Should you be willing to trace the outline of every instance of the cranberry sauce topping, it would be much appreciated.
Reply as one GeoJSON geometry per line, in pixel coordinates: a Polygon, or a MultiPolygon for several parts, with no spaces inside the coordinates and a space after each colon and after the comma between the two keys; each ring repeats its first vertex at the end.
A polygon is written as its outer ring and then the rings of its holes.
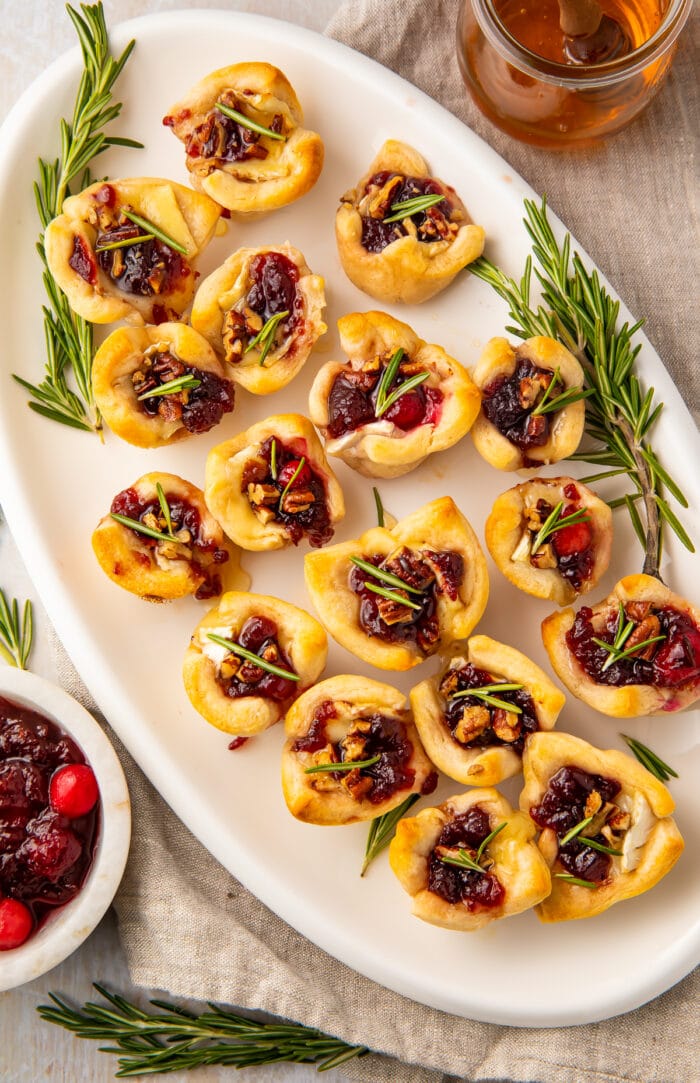
{"type": "Polygon", "coordinates": [[[305,536],[312,547],[321,547],[333,537],[334,529],[330,521],[324,480],[307,461],[300,465],[305,456],[287,446],[277,437],[271,437],[262,444],[255,458],[250,460],[243,473],[242,488],[258,518],[264,523],[275,521],[282,524],[294,546],[305,536]],[[272,462],[273,444],[275,452],[274,476],[272,462]]]}
{"type": "Polygon", "coordinates": [[[187,277],[192,273],[185,259],[168,245],[156,238],[142,242],[100,251],[101,247],[111,245],[144,235],[144,230],[122,215],[115,224],[111,224],[100,230],[96,240],[97,259],[100,267],[123,292],[148,297],[166,294],[174,288],[179,279],[187,277]]]}
{"type": "Polygon", "coordinates": [[[361,557],[366,561],[400,578],[408,586],[421,593],[414,593],[394,587],[388,587],[391,592],[410,602],[410,606],[377,594],[371,590],[371,586],[387,589],[387,584],[352,564],[349,576],[349,587],[360,599],[359,624],[369,637],[377,637],[388,643],[414,644],[426,654],[434,653],[440,643],[440,629],[437,611],[437,599],[442,593],[455,600],[464,577],[464,563],[461,555],[453,551],[435,553],[427,549],[416,552],[404,546],[385,558],[378,554],[361,557]]]}
{"type": "MultiPolygon", "coordinates": [[[[602,845],[611,846],[610,831],[629,825],[622,822],[627,817],[611,802],[621,789],[619,781],[586,772],[572,764],[561,768],[553,775],[539,805],[531,806],[529,815],[538,827],[552,829],[560,840],[586,817],[592,816],[593,820],[581,834],[602,845]]],[[[607,878],[611,862],[610,856],[589,846],[578,835],[559,848],[559,860],[569,874],[598,884],[607,878]]]]}
{"type": "Polygon", "coordinates": [[[441,681],[439,691],[446,698],[445,719],[455,741],[466,748],[481,748],[496,745],[504,745],[521,754],[528,734],[539,731],[539,723],[535,706],[529,693],[524,688],[508,691],[493,690],[490,694],[520,710],[508,711],[504,708],[490,705],[478,696],[454,696],[471,688],[478,688],[496,683],[505,679],[494,677],[486,671],[469,663],[462,667],[449,669],[441,681]]]}
{"type": "MultiPolygon", "coordinates": [[[[393,356],[391,352],[366,362],[359,370],[349,366],[337,375],[330,389],[328,404],[328,432],[331,437],[336,438],[377,420],[377,397],[383,373],[393,356]]],[[[381,416],[381,420],[390,421],[404,433],[424,424],[438,424],[444,395],[438,388],[428,387],[424,382],[402,394],[381,416]]],[[[390,388],[386,389],[387,393],[393,392],[410,378],[425,370],[404,355],[390,388]]]]}
{"type": "MultiPolygon", "coordinates": [[[[186,152],[189,159],[205,159],[209,171],[222,164],[256,158],[265,159],[269,152],[261,143],[262,136],[214,107],[207,115],[203,122],[192,129],[186,142],[186,152]]],[[[246,95],[254,92],[237,93],[227,89],[219,97],[221,103],[247,116],[246,95]]],[[[283,115],[275,114],[271,121],[263,121],[263,125],[272,131],[281,134],[283,130],[283,115]]],[[[172,125],[176,119],[165,117],[164,123],[172,125]]]]}
{"type": "MultiPolygon", "coordinates": [[[[485,415],[502,435],[523,451],[546,444],[550,434],[550,422],[554,415],[550,413],[538,414],[532,413],[553,380],[554,374],[551,370],[540,368],[526,357],[518,361],[514,373],[510,376],[500,375],[484,388],[482,407],[485,415]]],[[[550,395],[550,399],[563,390],[563,385],[558,381],[550,395]]]]}
{"type": "Polygon", "coordinates": [[[606,613],[594,615],[592,608],[581,606],[566,637],[567,645],[587,675],[600,684],[616,686],[643,684],[667,688],[688,686],[700,680],[700,630],[690,616],[671,607],[658,608],[647,602],[627,602],[624,608],[626,619],[634,622],[635,628],[623,644],[624,651],[657,635],[664,638],[627,657],[609,664],[611,653],[594,642],[595,638],[613,644],[620,619],[619,608],[611,607],[606,613]]]}
{"type": "Polygon", "coordinates": [[[367,800],[374,804],[378,804],[392,797],[397,791],[410,788],[415,781],[415,771],[409,765],[414,748],[406,733],[406,728],[400,719],[377,713],[354,719],[346,736],[337,743],[331,742],[326,731],[327,722],[335,715],[335,707],[327,700],[317,710],[307,734],[294,742],[294,752],[311,753],[327,750],[329,759],[322,762],[337,762],[366,761],[378,755],[380,759],[371,766],[309,776],[310,779],[332,779],[343,786],[356,800],[367,800]]]}
{"type": "MultiPolygon", "coordinates": [[[[578,592],[592,573],[595,561],[592,530],[589,521],[580,521],[555,531],[530,557],[530,564],[541,569],[554,568],[578,592]]],[[[536,506],[525,509],[525,520],[533,540],[554,509],[554,505],[543,499],[538,499],[536,506]]],[[[564,487],[563,494],[569,502],[563,506],[560,514],[563,519],[586,507],[580,503],[580,495],[576,486],[570,483],[564,487]]]]}
{"type": "Polygon", "coordinates": [[[0,697],[0,898],[18,899],[29,909],[35,927],[39,926],[55,908],[68,902],[77,895],[90,868],[99,827],[98,805],[84,815],[69,819],[53,809],[49,797],[51,778],[58,769],[68,764],[85,764],[85,758],[75,742],[56,725],[36,712],[0,697]]]}
{"type": "MultiPolygon", "coordinates": [[[[218,680],[226,695],[233,699],[248,696],[260,696],[282,702],[295,694],[296,682],[271,673],[251,661],[229,653],[219,669],[218,680]]],[[[291,673],[296,672],[278,641],[279,629],[273,621],[263,616],[255,616],[247,619],[238,634],[236,641],[240,646],[270,663],[291,673]]]]}
{"type": "Polygon", "coordinates": [[[362,245],[368,252],[379,253],[391,243],[412,232],[419,241],[428,242],[452,239],[458,228],[457,223],[452,221],[454,208],[448,194],[448,189],[437,180],[427,177],[406,177],[400,174],[383,171],[373,175],[367,183],[360,209],[362,217],[362,245]],[[394,206],[425,195],[443,195],[442,201],[427,209],[394,222],[385,221],[398,213],[394,206]]]}
{"type": "Polygon", "coordinates": [[[138,368],[132,375],[132,383],[137,397],[153,391],[173,380],[190,375],[199,381],[199,387],[150,397],[139,401],[139,406],[146,415],[168,421],[179,421],[191,433],[205,433],[219,423],[224,414],[232,411],[234,406],[234,384],[216,374],[184,363],[167,349],[163,351],[156,351],[143,357],[138,368]]]}
{"type": "Polygon", "coordinates": [[[449,864],[440,859],[440,854],[448,850],[465,849],[470,857],[475,858],[479,847],[492,830],[487,812],[476,804],[465,813],[456,817],[444,827],[428,860],[428,889],[437,894],[450,904],[462,903],[472,912],[494,908],[502,904],[505,897],[505,889],[496,876],[485,867],[489,864],[488,853],[482,855],[481,863],[484,868],[483,873],[449,864]]]}
{"type": "Polygon", "coordinates": [[[270,319],[283,313],[288,314],[276,324],[273,338],[267,341],[267,354],[276,349],[292,334],[304,320],[305,306],[303,295],[297,287],[300,275],[297,266],[283,253],[268,251],[256,255],[251,261],[248,269],[249,287],[247,294],[224,316],[223,339],[226,359],[234,365],[242,360],[251,341],[255,338],[270,319]]]}
{"type": "Polygon", "coordinates": [[[68,262],[70,267],[82,278],[90,285],[95,285],[97,281],[97,266],[93,253],[91,249],[80,235],[75,233],[73,243],[73,250],[68,262]]]}
{"type": "MultiPolygon", "coordinates": [[[[229,555],[226,549],[218,547],[214,540],[206,536],[200,513],[197,508],[181,498],[172,496],[166,492],[165,496],[170,510],[173,533],[179,536],[180,546],[174,549],[173,556],[182,559],[188,558],[197,565],[202,575],[202,581],[195,594],[196,599],[203,600],[218,596],[222,589],[220,576],[215,572],[215,567],[228,561],[229,555]]],[[[144,502],[132,487],[117,494],[112,503],[110,511],[140,522],[154,530],[167,531],[167,525],[157,498],[144,502]]],[[[134,530],[139,543],[149,549],[154,549],[159,545],[175,545],[166,539],[162,542],[134,530]]]]}

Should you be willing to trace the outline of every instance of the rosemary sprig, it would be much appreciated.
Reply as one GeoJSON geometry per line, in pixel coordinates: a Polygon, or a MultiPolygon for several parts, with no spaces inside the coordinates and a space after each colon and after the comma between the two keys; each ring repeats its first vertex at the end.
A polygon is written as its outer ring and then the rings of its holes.
{"type": "Polygon", "coordinates": [[[543,415],[556,412],[575,402],[588,397],[593,393],[593,389],[584,390],[576,387],[569,388],[552,397],[553,389],[557,383],[562,384],[559,366],[554,371],[553,377],[540,400],[531,411],[531,416],[543,415]]]}
{"type": "Polygon", "coordinates": [[[10,603],[0,588],[0,655],[11,665],[21,670],[25,670],[31,650],[33,638],[33,607],[30,600],[25,600],[21,614],[18,600],[14,598],[10,603]]]}
{"type": "Polygon", "coordinates": [[[373,486],[373,493],[376,507],[377,521],[379,527],[384,527],[385,523],[384,513],[384,509],[380,494],[377,488],[373,486]]]}
{"type": "Polygon", "coordinates": [[[312,774],[333,772],[340,771],[348,771],[365,768],[372,766],[380,761],[381,755],[378,754],[363,761],[343,761],[335,763],[323,763],[314,765],[305,769],[305,774],[309,775],[312,774]]]}
{"type": "Polygon", "coordinates": [[[592,637],[592,641],[608,652],[608,657],[600,669],[604,673],[612,664],[630,658],[648,646],[666,639],[665,635],[654,636],[640,642],[631,647],[623,649],[624,645],[631,634],[635,626],[634,622],[626,618],[623,602],[619,602],[619,608],[618,619],[614,639],[612,644],[598,637],[592,637]]]}
{"type": "Polygon", "coordinates": [[[532,545],[531,554],[534,555],[537,551],[548,539],[554,533],[571,525],[585,522],[589,522],[588,509],[584,508],[578,509],[567,516],[562,516],[563,506],[563,501],[559,501],[543,524],[536,536],[532,545]]]}
{"type": "Polygon", "coordinates": [[[654,388],[644,391],[633,368],[641,346],[631,343],[642,322],[618,326],[620,305],[610,297],[596,272],[588,272],[577,252],[571,255],[571,239],[568,233],[560,247],[547,218],[546,200],[539,206],[526,199],[524,224],[533,242],[532,252],[538,265],[535,274],[541,286],[544,304],[532,307],[530,293],[533,263],[529,256],[521,280],[517,282],[483,257],[469,265],[469,271],[484,280],[507,302],[514,324],[506,329],[521,338],[543,335],[559,339],[581,361],[587,381],[586,431],[594,446],[573,456],[606,468],[597,478],[626,475],[633,489],[622,498],[645,553],[643,571],[658,578],[663,526],[668,526],[687,549],[694,553],[694,545],[670,505],[665,492],[684,508],[689,506],[682,492],[662,465],[648,438],[663,408],[663,403],[654,403],[654,388]]]}
{"type": "Polygon", "coordinates": [[[555,877],[566,883],[591,889],[597,889],[599,885],[597,883],[568,874],[560,873],[555,873],[555,877]]]}
{"type": "Polygon", "coordinates": [[[600,852],[613,856],[622,856],[622,851],[600,843],[593,839],[581,834],[579,837],[579,841],[583,843],[588,847],[600,852]]]}
{"type": "Polygon", "coordinates": [[[122,213],[131,221],[143,229],[145,233],[149,233],[169,247],[182,255],[187,255],[187,251],[186,247],[176,241],[168,234],[163,230],[147,219],[130,209],[122,208],[122,213]]]}
{"type": "Polygon", "coordinates": [[[174,532],[173,529],[172,517],[168,501],[161,483],[157,481],[156,486],[156,490],[157,496],[163,517],[166,523],[166,527],[171,536],[174,532]]]}
{"type": "Polygon", "coordinates": [[[665,783],[669,781],[671,777],[678,778],[678,773],[647,746],[641,742],[625,734],[620,734],[638,761],[659,780],[665,783]]]}
{"type": "Polygon", "coordinates": [[[196,389],[200,386],[202,381],[198,379],[191,374],[185,374],[137,396],[137,400],[140,401],[155,397],[168,395],[196,389]]]}
{"type": "Polygon", "coordinates": [[[440,194],[428,194],[420,196],[416,196],[405,201],[392,204],[390,208],[395,213],[390,217],[382,219],[385,224],[389,224],[426,211],[444,200],[444,195],[440,194]]]}
{"type": "Polygon", "coordinates": [[[285,141],[286,137],[281,133],[274,132],[273,130],[258,123],[237,110],[236,110],[217,100],[216,108],[223,114],[233,120],[243,127],[277,141],[285,141]]]}
{"type": "MultiPolygon", "coordinates": [[[[119,116],[122,105],[112,101],[112,89],[135,44],[131,41],[116,61],[110,56],[103,6],[81,4],[81,14],[68,5],[67,12],[73,23],[80,42],[84,68],[77,94],[71,124],[64,119],[60,123],[61,155],[52,162],[39,159],[39,180],[33,187],[42,230],[60,213],[74,181],[83,189],[90,181],[88,168],[92,160],[110,146],[141,147],[136,141],[105,135],[104,128],[119,116]]],[[[36,247],[45,266],[43,281],[48,300],[43,309],[46,355],[44,378],[36,385],[19,377],[13,377],[30,395],[29,407],[45,417],[80,430],[102,433],[102,422],[94,401],[91,378],[93,354],[92,325],[72,312],[67,300],[47,270],[43,231],[36,247]]]]}
{"type": "Polygon", "coordinates": [[[579,835],[593,820],[593,816],[588,816],[581,820],[562,837],[559,841],[559,848],[563,847],[579,835]]]}
{"type": "Polygon", "coordinates": [[[386,599],[405,606],[416,611],[421,611],[421,605],[417,604],[409,599],[404,597],[395,591],[390,590],[380,587],[375,584],[365,581],[363,585],[365,589],[386,599]]]}
{"type": "Polygon", "coordinates": [[[251,339],[244,351],[246,353],[255,348],[260,348],[260,356],[258,362],[259,366],[263,366],[267,356],[274,343],[278,326],[290,314],[287,309],[270,317],[265,323],[260,332],[251,339]]]}
{"type": "Polygon", "coordinates": [[[405,352],[400,346],[392,356],[390,360],[383,370],[377,391],[377,395],[375,411],[377,416],[380,416],[383,411],[385,402],[397,373],[405,352]]]}
{"type": "Polygon", "coordinates": [[[273,482],[277,480],[277,447],[275,438],[273,438],[271,443],[270,456],[270,471],[273,482]]]}
{"type": "Polygon", "coordinates": [[[279,506],[283,508],[283,504],[286,497],[302,470],[306,462],[306,457],[302,456],[292,476],[282,492],[279,501],[279,506]]]}
{"type": "Polygon", "coordinates": [[[155,239],[155,234],[151,233],[144,233],[134,237],[126,238],[106,244],[95,246],[95,253],[110,251],[143,243],[155,239]]]}
{"type": "Polygon", "coordinates": [[[179,544],[183,544],[170,530],[160,531],[152,528],[140,521],[118,513],[110,512],[110,517],[120,524],[126,527],[144,535],[160,541],[170,541],[179,544]]]}
{"type": "Polygon", "coordinates": [[[198,1015],[167,1001],[151,1000],[150,1004],[158,1011],[143,1010],[119,995],[110,993],[95,982],[94,987],[108,1003],[87,1003],[76,1009],[54,993],[49,994],[52,1004],[38,1006],[37,1011],[43,1020],[58,1025],[80,1037],[110,1043],[100,1050],[119,1055],[117,1078],[168,1073],[215,1065],[242,1068],[281,1062],[316,1064],[319,1071],[327,1071],[368,1052],[366,1047],[349,1045],[318,1030],[291,1023],[260,1021],[248,1018],[210,1003],[207,1010],[198,1015]]]}
{"type": "Polygon", "coordinates": [[[404,590],[411,594],[420,595],[423,594],[419,589],[412,587],[407,584],[398,576],[382,569],[361,558],[354,556],[350,558],[350,562],[370,576],[379,580],[393,587],[404,590]]]}
{"type": "Polygon", "coordinates": [[[251,651],[241,646],[233,640],[229,640],[214,633],[207,633],[207,638],[220,646],[226,647],[229,651],[253,663],[260,668],[272,674],[297,683],[301,677],[297,674],[277,666],[251,651]]]}
{"type": "Polygon", "coordinates": [[[445,864],[449,864],[468,869],[484,874],[487,870],[481,865],[482,858],[488,846],[499,833],[506,828],[507,822],[503,821],[495,828],[483,839],[476,852],[475,858],[472,858],[466,849],[462,848],[458,849],[454,854],[449,854],[439,855],[439,859],[445,864]]]}
{"type": "Polygon", "coordinates": [[[387,813],[372,820],[370,826],[367,839],[364,859],[360,874],[363,878],[373,859],[388,846],[395,833],[396,828],[399,822],[420,798],[419,794],[411,793],[399,806],[387,813]]]}
{"type": "Polygon", "coordinates": [[[376,408],[376,416],[380,417],[404,395],[427,380],[430,374],[427,371],[415,374],[396,387],[392,393],[386,397],[381,406],[376,408]]]}
{"type": "Polygon", "coordinates": [[[457,699],[473,696],[481,700],[490,706],[497,707],[516,714],[522,714],[521,708],[492,694],[495,691],[515,691],[524,688],[523,684],[502,682],[462,690],[455,693],[448,698],[457,699]]]}

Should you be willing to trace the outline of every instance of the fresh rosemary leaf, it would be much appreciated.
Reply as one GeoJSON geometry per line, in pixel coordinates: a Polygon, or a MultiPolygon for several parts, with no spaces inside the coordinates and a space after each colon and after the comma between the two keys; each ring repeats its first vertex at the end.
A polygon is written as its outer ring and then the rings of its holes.
{"type": "Polygon", "coordinates": [[[259,333],[252,338],[245,349],[244,354],[257,347],[260,349],[260,356],[258,362],[259,366],[263,366],[267,356],[274,343],[277,329],[282,320],[289,316],[289,311],[285,310],[270,317],[265,323],[259,333]]]}
{"type": "Polygon", "coordinates": [[[19,601],[15,598],[10,602],[2,590],[0,590],[0,655],[11,665],[21,670],[25,670],[31,650],[33,638],[33,607],[30,600],[25,601],[20,615],[19,601]]]}
{"type": "Polygon", "coordinates": [[[373,493],[375,502],[377,517],[377,522],[379,527],[384,527],[385,524],[384,519],[384,509],[380,494],[377,488],[373,486],[373,493]]]}
{"type": "Polygon", "coordinates": [[[439,859],[442,863],[477,872],[483,875],[487,871],[464,849],[460,848],[453,853],[439,854],[439,859]]]}
{"type": "Polygon", "coordinates": [[[95,252],[99,253],[140,244],[155,239],[155,234],[151,233],[145,233],[132,238],[128,238],[102,245],[95,245],[95,252]]]}
{"type": "Polygon", "coordinates": [[[480,699],[488,705],[505,710],[512,713],[522,714],[521,708],[492,694],[494,692],[515,691],[523,688],[522,684],[504,682],[467,689],[456,692],[448,698],[452,700],[473,696],[480,699]]]}
{"type": "Polygon", "coordinates": [[[612,856],[622,856],[622,851],[605,845],[598,842],[596,840],[580,834],[579,841],[591,848],[595,850],[612,856]]]}
{"type": "Polygon", "coordinates": [[[532,544],[531,552],[533,556],[552,534],[571,525],[590,521],[586,508],[579,509],[567,516],[562,516],[563,506],[563,501],[559,501],[541,527],[532,544]]]}
{"type": "Polygon", "coordinates": [[[306,458],[302,456],[297,467],[289,481],[282,492],[279,501],[279,506],[283,509],[283,504],[286,497],[302,470],[306,462],[306,458]]]}
{"type": "Polygon", "coordinates": [[[394,835],[399,822],[420,798],[420,794],[412,793],[398,806],[389,812],[372,820],[369,828],[364,859],[360,875],[363,877],[374,858],[388,846],[394,835]]]}
{"type": "Polygon", "coordinates": [[[503,821],[492,830],[481,843],[477,851],[477,862],[480,862],[482,855],[490,844],[496,837],[502,831],[507,827],[507,822],[503,821]]]}
{"type": "Polygon", "coordinates": [[[580,821],[559,840],[559,848],[563,847],[571,841],[577,836],[592,822],[593,816],[588,816],[580,821]]]}
{"type": "Polygon", "coordinates": [[[405,606],[419,612],[422,607],[409,599],[394,591],[388,590],[371,583],[365,581],[363,585],[366,589],[386,599],[405,606]]]}
{"type": "Polygon", "coordinates": [[[408,585],[398,576],[392,573],[387,572],[380,568],[361,558],[352,556],[349,561],[370,576],[396,588],[404,590],[412,594],[421,596],[422,592],[418,589],[408,585]]]}
{"type": "Polygon", "coordinates": [[[390,394],[383,400],[381,406],[377,405],[376,410],[376,416],[380,417],[404,395],[427,380],[430,374],[427,372],[418,373],[410,377],[401,384],[390,394]]]}
{"type": "Polygon", "coordinates": [[[572,875],[561,873],[556,873],[555,878],[559,879],[566,883],[591,889],[597,889],[599,885],[595,882],[576,877],[572,875]]]}
{"type": "Polygon", "coordinates": [[[665,783],[672,777],[679,778],[678,773],[647,746],[641,742],[625,734],[620,734],[640,763],[650,771],[656,778],[665,783]]]}
{"type": "Polygon", "coordinates": [[[110,517],[120,524],[146,536],[153,538],[159,541],[170,541],[179,544],[183,544],[176,536],[168,531],[159,531],[151,528],[142,522],[120,514],[111,512],[110,517]]]}
{"type": "Polygon", "coordinates": [[[157,481],[156,486],[156,490],[159,503],[162,513],[166,523],[166,527],[168,532],[173,536],[173,526],[171,512],[166,496],[161,483],[157,481]]]}
{"type": "Polygon", "coordinates": [[[383,370],[377,391],[376,406],[376,415],[381,416],[385,402],[397,373],[400,365],[405,353],[404,349],[399,347],[383,370]]]}
{"type": "Polygon", "coordinates": [[[253,663],[260,668],[272,674],[297,683],[300,679],[299,675],[290,671],[284,669],[269,662],[265,659],[241,646],[237,643],[213,633],[207,633],[207,638],[211,641],[221,646],[225,647],[231,652],[253,663]]]}
{"type": "Polygon", "coordinates": [[[309,774],[326,773],[340,771],[342,772],[366,768],[372,766],[380,761],[381,755],[378,754],[366,760],[360,761],[343,761],[336,763],[323,763],[314,765],[305,769],[305,774],[309,774]]]}
{"type": "Polygon", "coordinates": [[[285,141],[286,137],[283,134],[275,132],[269,128],[259,124],[244,114],[228,106],[221,102],[217,102],[216,107],[221,113],[237,122],[240,125],[252,131],[277,141],[285,141]]]}
{"type": "Polygon", "coordinates": [[[276,440],[273,438],[271,442],[270,457],[270,471],[272,479],[275,481],[277,480],[277,449],[276,440]]]}
{"type": "Polygon", "coordinates": [[[187,374],[176,378],[137,396],[138,401],[146,400],[150,398],[168,395],[196,389],[200,386],[202,381],[198,379],[191,374],[187,374]]]}
{"type": "Polygon", "coordinates": [[[186,247],[176,241],[165,232],[149,220],[130,209],[122,208],[122,212],[127,218],[146,232],[151,234],[160,241],[180,254],[186,256],[187,252],[186,247]]]}
{"type": "Polygon", "coordinates": [[[417,196],[402,202],[392,204],[390,209],[395,213],[390,217],[382,219],[385,224],[390,224],[426,211],[444,200],[444,195],[440,194],[425,194],[427,195],[417,196]]]}

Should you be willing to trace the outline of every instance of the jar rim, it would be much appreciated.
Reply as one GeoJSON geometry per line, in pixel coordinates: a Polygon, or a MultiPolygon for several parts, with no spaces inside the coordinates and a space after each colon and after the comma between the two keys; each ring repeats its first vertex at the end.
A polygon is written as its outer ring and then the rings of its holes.
{"type": "Polygon", "coordinates": [[[660,25],[653,35],[634,50],[624,56],[594,64],[579,64],[575,66],[546,59],[530,50],[516,39],[502,21],[496,10],[494,0],[464,0],[464,5],[470,4],[481,30],[491,45],[510,63],[520,71],[540,81],[579,90],[583,83],[591,89],[610,85],[637,74],[671,49],[692,11],[693,0],[672,0],[660,25]]]}

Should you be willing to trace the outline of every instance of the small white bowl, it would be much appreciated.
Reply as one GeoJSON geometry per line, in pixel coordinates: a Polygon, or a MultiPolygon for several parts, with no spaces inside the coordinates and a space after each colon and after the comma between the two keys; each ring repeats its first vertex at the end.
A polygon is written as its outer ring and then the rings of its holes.
{"type": "Polygon", "coordinates": [[[0,670],[0,696],[43,714],[69,734],[80,747],[96,776],[101,799],[99,831],[92,864],[87,877],[76,897],[60,908],[20,947],[0,952],[0,992],[14,988],[38,977],[60,963],[79,947],[100,921],[112,901],[123,875],[129,848],[131,824],[130,801],[126,781],[115,751],[100,727],[88,711],[62,689],[33,674],[3,666],[0,670]]]}

